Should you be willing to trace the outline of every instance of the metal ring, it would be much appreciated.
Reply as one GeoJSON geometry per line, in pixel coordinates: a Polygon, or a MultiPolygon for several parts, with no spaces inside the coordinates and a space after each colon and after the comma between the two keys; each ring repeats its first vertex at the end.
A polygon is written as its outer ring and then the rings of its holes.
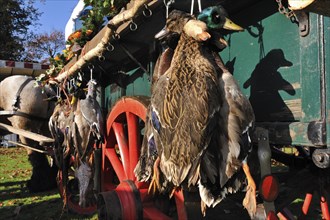
{"type": "Polygon", "coordinates": [[[114,47],[110,42],[106,48],[106,50],[110,52],[114,50],[114,47]]]}
{"type": "Polygon", "coordinates": [[[147,4],[144,4],[145,10],[142,11],[144,12],[142,12],[145,17],[147,18],[152,16],[152,12],[149,8],[147,4]]]}
{"type": "Polygon", "coordinates": [[[130,26],[130,30],[133,31],[137,30],[138,27],[136,23],[132,20],[131,19],[130,26]]]}
{"type": "Polygon", "coordinates": [[[113,36],[112,36],[114,40],[119,40],[120,39],[120,35],[116,32],[114,32],[113,36]]]}
{"type": "Polygon", "coordinates": [[[99,55],[101,56],[98,56],[98,60],[102,62],[105,61],[105,57],[103,55],[99,55]]]}
{"type": "Polygon", "coordinates": [[[93,64],[89,64],[91,65],[88,65],[88,68],[91,69],[89,70],[94,69],[94,65],[93,64]]]}

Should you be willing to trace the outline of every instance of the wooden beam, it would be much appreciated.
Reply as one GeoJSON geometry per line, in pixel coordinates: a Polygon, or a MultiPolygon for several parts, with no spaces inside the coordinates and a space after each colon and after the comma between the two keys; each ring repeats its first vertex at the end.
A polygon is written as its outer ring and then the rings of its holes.
{"type": "Polygon", "coordinates": [[[114,34],[114,28],[117,32],[121,32],[120,26],[126,23],[131,21],[131,19],[135,17],[140,12],[141,14],[146,4],[147,5],[150,6],[153,4],[161,4],[156,0],[133,0],[130,4],[129,9],[125,10],[114,17],[109,21],[107,26],[104,27],[105,30],[101,30],[103,35],[99,42],[95,45],[96,46],[84,54],[85,55],[80,56],[78,60],[68,68],[67,68],[57,76],[55,78],[55,82],[62,82],[67,78],[74,75],[82,68],[90,63],[94,59],[102,55],[111,39],[114,34]],[[113,29],[109,28],[112,27],[113,29]]]}
{"type": "Polygon", "coordinates": [[[34,151],[45,154],[49,154],[49,152],[44,150],[37,149],[37,148],[26,145],[18,142],[7,140],[8,143],[15,144],[15,145],[23,147],[31,150],[34,151]]]}
{"type": "Polygon", "coordinates": [[[38,142],[42,144],[43,143],[53,143],[54,141],[54,139],[29,131],[23,130],[24,129],[15,128],[12,126],[2,123],[0,123],[0,129],[5,130],[18,135],[21,135],[27,138],[38,142]]]}

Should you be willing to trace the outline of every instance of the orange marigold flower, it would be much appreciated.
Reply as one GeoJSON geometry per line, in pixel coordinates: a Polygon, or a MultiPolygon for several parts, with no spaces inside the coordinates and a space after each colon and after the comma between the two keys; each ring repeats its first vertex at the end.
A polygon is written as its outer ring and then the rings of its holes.
{"type": "Polygon", "coordinates": [[[89,30],[91,29],[87,30],[86,31],[86,35],[90,35],[93,31],[94,30],[89,30]]]}
{"type": "Polygon", "coordinates": [[[69,34],[68,40],[71,40],[80,38],[82,33],[81,34],[81,30],[79,30],[75,32],[70,35],[69,34]]]}

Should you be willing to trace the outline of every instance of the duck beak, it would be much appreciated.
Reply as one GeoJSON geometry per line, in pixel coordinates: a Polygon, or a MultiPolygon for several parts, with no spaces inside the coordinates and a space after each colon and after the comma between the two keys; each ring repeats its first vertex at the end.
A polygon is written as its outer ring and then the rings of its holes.
{"type": "Polygon", "coordinates": [[[155,35],[155,39],[160,40],[167,36],[168,34],[169,36],[169,32],[165,29],[167,28],[165,27],[155,35]]]}
{"type": "Polygon", "coordinates": [[[240,26],[236,24],[228,18],[226,16],[225,21],[225,23],[223,27],[224,29],[228,30],[239,31],[243,31],[244,29],[240,26]]]}

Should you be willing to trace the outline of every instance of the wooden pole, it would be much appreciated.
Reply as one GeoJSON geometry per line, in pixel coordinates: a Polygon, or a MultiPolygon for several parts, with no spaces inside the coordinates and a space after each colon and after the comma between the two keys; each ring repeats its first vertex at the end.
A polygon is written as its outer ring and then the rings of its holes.
{"type": "Polygon", "coordinates": [[[125,10],[114,17],[109,21],[107,27],[106,25],[106,30],[100,42],[92,49],[82,56],[67,70],[55,77],[55,82],[62,82],[67,78],[76,74],[79,70],[87,65],[92,60],[102,55],[102,54],[108,45],[116,29],[122,24],[130,20],[143,8],[145,4],[149,4],[147,3],[152,1],[150,0],[132,0],[130,4],[133,5],[129,9],[125,10]]]}

